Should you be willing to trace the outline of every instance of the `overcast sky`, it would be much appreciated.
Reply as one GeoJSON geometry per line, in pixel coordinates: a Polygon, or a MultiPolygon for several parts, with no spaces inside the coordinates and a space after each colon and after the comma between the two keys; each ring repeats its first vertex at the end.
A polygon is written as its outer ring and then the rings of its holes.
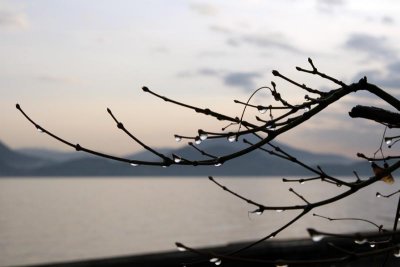
{"type": "MultiPolygon", "coordinates": [[[[139,1],[61,0],[35,1],[1,0],[0,5],[0,140],[13,148],[28,147],[68,149],[46,136],[40,134],[14,109],[17,102],[41,125],[71,141],[95,149],[120,155],[136,151],[138,147],[119,131],[105,110],[108,106],[128,129],[151,146],[177,146],[172,134],[194,135],[199,128],[217,131],[225,124],[164,102],[142,92],[141,87],[145,85],[159,93],[190,104],[209,108],[235,116],[241,115],[242,107],[232,102],[233,98],[245,101],[254,90],[275,80],[284,98],[301,103],[303,92],[272,76],[271,71],[276,69],[310,86],[321,89],[335,88],[331,84],[296,72],[295,66],[308,67],[307,58],[311,56],[319,69],[348,83],[357,81],[368,74],[369,80],[397,95],[400,88],[400,2],[395,0],[331,0],[293,0],[271,1],[244,0],[226,1],[203,1],[155,0],[139,1]]],[[[349,119],[347,113],[356,103],[386,107],[383,103],[364,93],[345,98],[305,125],[278,139],[291,145],[316,151],[334,152],[353,155],[357,152],[371,153],[378,147],[383,127],[362,121],[349,119]]],[[[270,95],[260,92],[253,103],[269,105],[274,103],[270,95]]],[[[249,112],[245,117],[251,119],[255,113],[249,112]]]]}

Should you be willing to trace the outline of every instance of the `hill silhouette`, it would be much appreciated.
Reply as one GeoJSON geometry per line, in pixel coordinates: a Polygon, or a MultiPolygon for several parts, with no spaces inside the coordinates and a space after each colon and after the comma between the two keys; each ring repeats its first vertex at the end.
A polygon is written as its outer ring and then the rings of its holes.
{"type": "MultiPolygon", "coordinates": [[[[258,150],[226,163],[219,167],[211,166],[177,166],[173,165],[167,168],[146,166],[133,167],[128,164],[117,162],[80,153],[72,152],[63,152],[39,149],[21,149],[16,152],[0,142],[0,176],[85,176],[205,176],[211,175],[228,176],[301,176],[313,174],[288,161],[270,155],[262,151],[258,150]]],[[[312,153],[285,145],[279,144],[281,148],[292,155],[313,166],[319,165],[329,173],[337,175],[351,175],[354,170],[361,174],[370,174],[369,163],[354,161],[340,155],[330,154],[312,153]]],[[[216,156],[231,153],[247,145],[239,141],[233,144],[220,141],[214,142],[210,141],[201,143],[198,147],[216,156]]],[[[176,149],[164,148],[158,150],[167,155],[175,154],[186,158],[198,160],[206,158],[190,146],[184,146],[176,149]]],[[[159,161],[158,157],[147,151],[141,151],[125,157],[132,159],[159,161]]]]}

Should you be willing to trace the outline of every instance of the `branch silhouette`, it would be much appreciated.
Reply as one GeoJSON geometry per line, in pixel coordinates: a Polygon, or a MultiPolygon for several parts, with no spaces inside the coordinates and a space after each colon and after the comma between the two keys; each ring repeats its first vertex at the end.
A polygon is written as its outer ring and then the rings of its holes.
{"type": "MultiPolygon", "coordinates": [[[[189,140],[188,145],[207,158],[199,160],[184,158],[179,155],[166,155],[149,146],[129,131],[116,117],[108,107],[107,111],[116,124],[118,128],[146,150],[158,157],[160,161],[150,161],[120,157],[96,151],[68,141],[48,130],[34,120],[17,103],[16,107],[21,113],[37,130],[78,151],[129,164],[134,166],[143,165],[168,167],[172,165],[203,166],[213,165],[218,166],[252,152],[258,150],[296,165],[309,172],[310,176],[297,179],[282,178],[284,183],[293,182],[303,183],[317,181],[345,187],[344,191],[328,198],[311,201],[291,187],[288,194],[294,194],[299,203],[294,205],[281,205],[275,206],[259,203],[230,189],[209,175],[209,180],[224,191],[254,207],[251,213],[262,215],[267,211],[281,212],[288,210],[300,211],[294,217],[270,233],[234,251],[229,251],[223,254],[210,251],[199,250],[178,242],[176,243],[177,249],[193,252],[203,258],[199,263],[210,262],[219,266],[224,260],[271,264],[278,266],[333,263],[353,260],[374,255],[387,255],[383,265],[385,265],[390,253],[400,257],[399,233],[397,229],[400,212],[400,197],[394,217],[393,231],[383,230],[383,226],[368,220],[353,217],[345,218],[333,218],[315,214],[313,215],[331,221],[345,220],[350,221],[362,221],[378,227],[378,231],[371,234],[340,234],[323,232],[312,229],[307,229],[313,240],[318,241],[326,237],[348,238],[358,244],[369,243],[371,247],[368,252],[361,252],[344,249],[332,243],[331,248],[342,253],[343,257],[303,260],[269,260],[241,257],[241,253],[277,235],[295,223],[315,208],[324,206],[344,199],[381,180],[390,183],[395,182],[392,173],[400,167],[400,156],[384,156],[383,144],[387,144],[390,148],[400,140],[400,136],[386,136],[386,128],[400,128],[400,113],[389,111],[389,108],[400,111],[400,101],[376,85],[368,82],[366,76],[349,85],[319,70],[309,57],[308,62],[311,68],[296,67],[296,70],[306,75],[314,75],[333,84],[336,88],[327,91],[323,91],[310,87],[274,70],[271,73],[278,79],[300,89],[305,92],[304,99],[296,103],[289,103],[281,94],[276,83],[272,80],[271,87],[263,86],[254,91],[247,101],[233,100],[242,107],[241,118],[217,112],[210,109],[193,106],[161,95],[146,87],[141,88],[144,92],[164,101],[212,118],[230,123],[219,131],[200,129],[192,136],[174,134],[175,141],[189,140]],[[372,176],[363,180],[358,176],[357,172],[353,172],[357,179],[353,181],[344,180],[329,174],[319,166],[314,167],[273,144],[276,138],[300,126],[346,96],[360,91],[366,91],[384,102],[388,106],[384,108],[376,107],[356,106],[349,113],[349,117],[370,120],[386,126],[382,137],[379,149],[371,156],[358,152],[357,157],[365,161],[371,162],[371,170],[372,176]],[[226,139],[230,142],[236,142],[241,138],[246,145],[245,147],[224,155],[215,155],[197,147],[198,144],[207,140],[226,139]],[[254,95],[264,89],[273,97],[274,102],[263,105],[255,105],[250,102],[254,95]],[[247,108],[257,110],[261,114],[265,114],[267,118],[255,117],[257,124],[244,119],[247,108]],[[384,161],[383,168],[374,162],[384,161]],[[256,141],[249,141],[247,137],[255,137],[256,141]]],[[[378,192],[375,196],[388,198],[400,192],[400,190],[388,195],[383,195],[378,192]]],[[[186,265],[195,265],[199,262],[193,262],[186,265]]]]}

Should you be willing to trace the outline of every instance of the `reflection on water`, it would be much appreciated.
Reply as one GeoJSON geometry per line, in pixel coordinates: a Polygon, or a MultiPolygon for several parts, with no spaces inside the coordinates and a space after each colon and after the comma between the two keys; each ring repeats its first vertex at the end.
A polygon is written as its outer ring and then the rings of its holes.
{"type": "MultiPolygon", "coordinates": [[[[137,254],[175,249],[174,242],[179,241],[194,247],[225,244],[231,242],[258,239],[270,233],[299,213],[295,211],[274,212],[266,210],[262,215],[248,214],[256,208],[223,191],[205,178],[98,178],[0,179],[0,265],[15,265],[104,257],[129,254],[137,254]]],[[[310,202],[329,197],[346,189],[315,181],[301,185],[297,183],[283,184],[279,178],[215,178],[230,188],[256,201],[269,205],[303,204],[302,200],[287,190],[292,187],[310,202]]],[[[357,217],[369,219],[390,229],[397,202],[396,196],[392,199],[375,198],[375,192],[388,193],[398,189],[380,182],[348,198],[313,211],[325,216],[336,217],[357,217]]],[[[306,228],[313,227],[321,230],[334,232],[376,230],[366,223],[341,221],[331,222],[308,215],[303,220],[298,222],[276,238],[295,238],[307,236],[306,228]]]]}

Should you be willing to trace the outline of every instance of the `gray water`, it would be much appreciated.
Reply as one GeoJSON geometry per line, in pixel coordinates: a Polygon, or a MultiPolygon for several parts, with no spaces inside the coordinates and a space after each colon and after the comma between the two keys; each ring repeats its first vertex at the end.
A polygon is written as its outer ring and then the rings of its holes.
{"type": "MultiPolygon", "coordinates": [[[[298,214],[298,211],[287,211],[279,213],[272,211],[266,212],[262,215],[248,214],[254,207],[223,191],[207,179],[203,178],[58,178],[0,179],[0,266],[68,261],[72,260],[148,253],[175,249],[174,242],[178,241],[194,247],[220,245],[232,242],[254,240],[267,235],[298,214]]],[[[357,217],[371,220],[390,229],[398,198],[383,199],[374,197],[376,192],[389,193],[396,191],[397,187],[378,182],[374,185],[346,199],[315,210],[283,232],[276,238],[299,238],[307,236],[306,228],[312,227],[323,231],[342,232],[376,230],[373,226],[362,222],[337,221],[331,222],[311,216],[313,212],[332,217],[357,217]]],[[[302,200],[287,190],[291,186],[310,201],[321,200],[345,190],[345,188],[316,181],[301,185],[297,183],[283,183],[277,178],[223,178],[218,180],[230,188],[254,200],[270,205],[303,204],[302,200]]]]}

